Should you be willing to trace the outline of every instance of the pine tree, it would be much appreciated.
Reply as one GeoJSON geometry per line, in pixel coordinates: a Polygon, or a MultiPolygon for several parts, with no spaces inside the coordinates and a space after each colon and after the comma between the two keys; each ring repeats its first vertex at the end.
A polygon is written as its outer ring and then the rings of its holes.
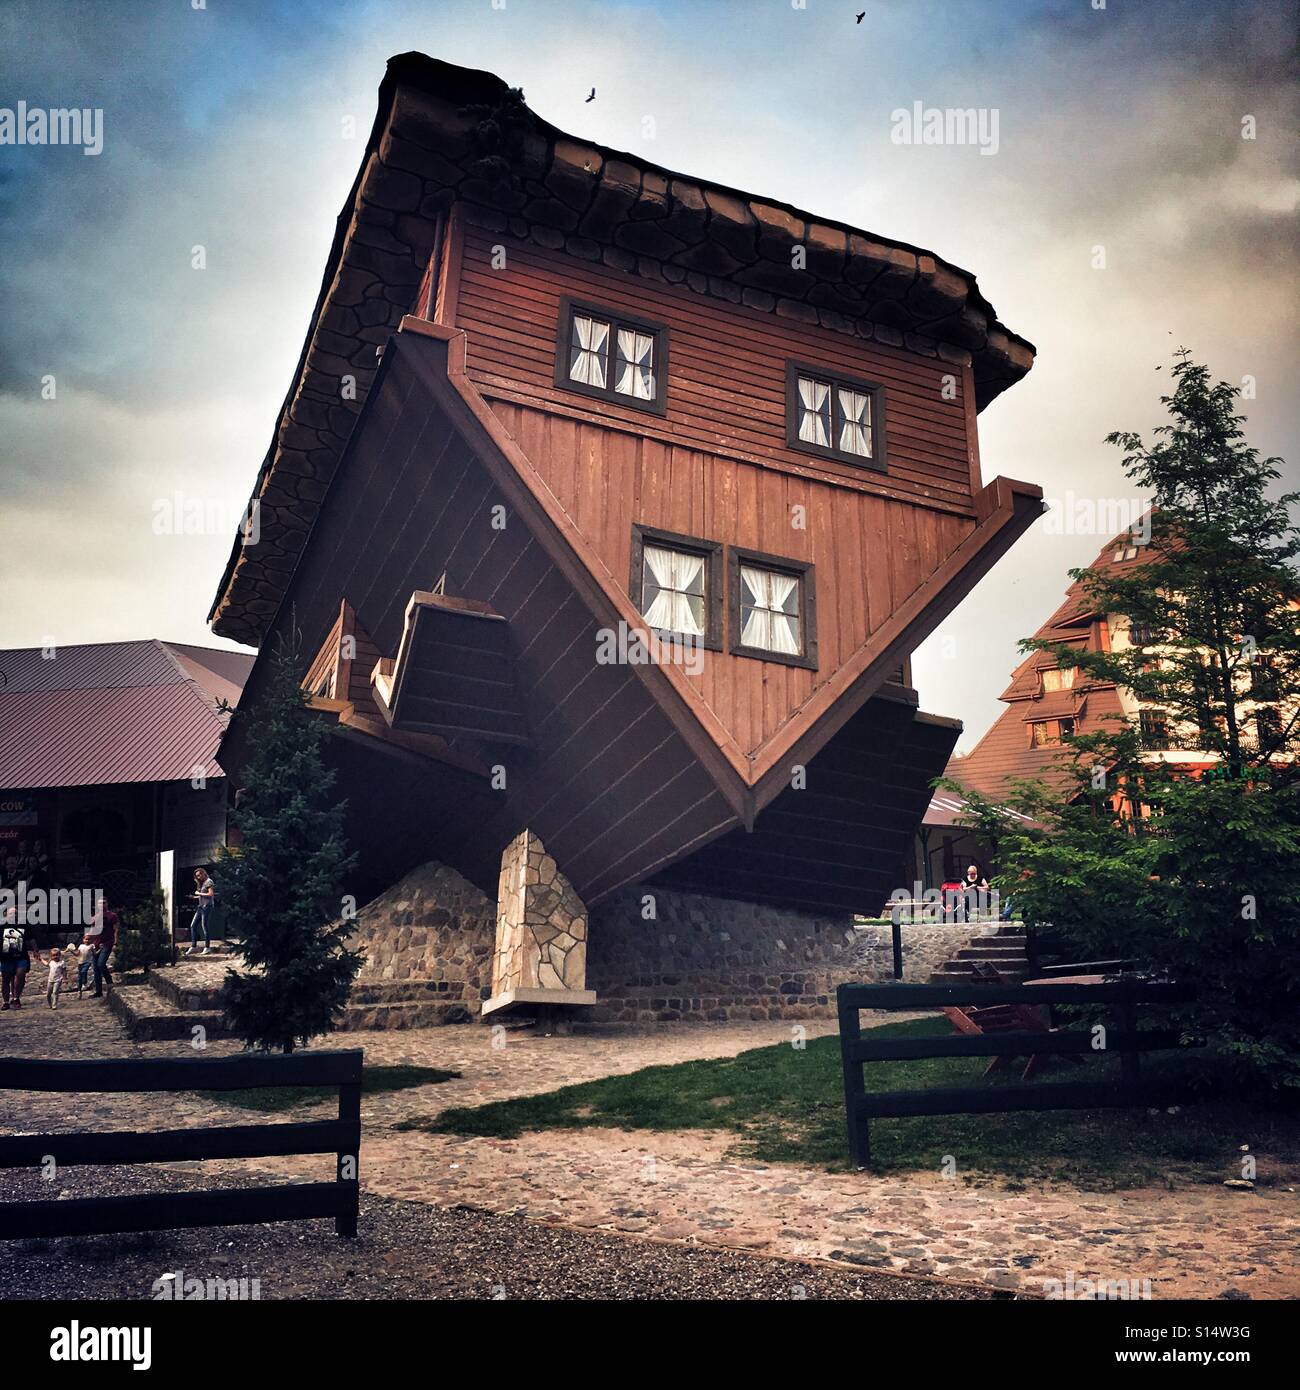
{"type": "Polygon", "coordinates": [[[215,876],[228,922],[239,939],[238,951],[247,971],[227,973],[227,1022],[249,1047],[289,1051],[332,1029],[346,1002],[363,955],[347,948],[348,923],[341,919],[343,878],[354,862],[343,837],[344,803],[328,804],[334,775],[325,765],[322,751],[330,729],[308,712],[291,647],[283,642],[270,657],[269,681],[255,708],[235,717],[252,719],[251,754],[232,821],[241,838],[237,848],[224,854],[215,876]]]}

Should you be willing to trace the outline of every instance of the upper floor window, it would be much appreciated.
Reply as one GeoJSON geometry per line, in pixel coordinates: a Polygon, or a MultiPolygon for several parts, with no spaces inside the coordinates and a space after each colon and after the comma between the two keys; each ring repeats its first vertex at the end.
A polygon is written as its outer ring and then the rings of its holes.
{"type": "Polygon", "coordinates": [[[1043,693],[1052,693],[1072,689],[1077,668],[1048,668],[1041,671],[1041,686],[1043,693]]]}
{"type": "Polygon", "coordinates": [[[1274,701],[1278,699],[1280,687],[1278,668],[1271,657],[1259,656],[1250,668],[1250,694],[1255,700],[1274,701]]]}
{"type": "Polygon", "coordinates": [[[721,546],[717,543],[638,526],[633,527],[631,592],[648,626],[662,633],[689,638],[715,650],[721,647],[721,546]]]}
{"type": "Polygon", "coordinates": [[[555,378],[557,385],[584,394],[663,414],[665,407],[666,362],[668,330],[661,326],[631,319],[621,314],[566,299],[562,300],[558,332],[555,378]]]}
{"type": "Polygon", "coordinates": [[[1170,736],[1167,714],[1162,710],[1142,710],[1139,715],[1141,740],[1144,748],[1154,751],[1164,751],[1170,748],[1170,736]]]}
{"type": "Polygon", "coordinates": [[[849,462],[861,466],[884,468],[884,435],[882,415],[883,389],[874,383],[849,380],[800,363],[787,363],[787,442],[792,448],[849,462]]]}
{"type": "Polygon", "coordinates": [[[734,548],[730,552],[731,647],[732,653],[816,668],[815,601],[812,565],[734,548]]]}

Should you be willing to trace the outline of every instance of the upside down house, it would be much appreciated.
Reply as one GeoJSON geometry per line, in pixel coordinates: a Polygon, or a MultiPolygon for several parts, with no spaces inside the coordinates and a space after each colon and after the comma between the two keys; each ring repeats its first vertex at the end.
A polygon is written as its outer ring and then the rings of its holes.
{"type": "MultiPolygon", "coordinates": [[[[826,1007],[826,985],[856,914],[873,914],[892,888],[960,725],[918,709],[908,656],[1041,512],[1039,488],[980,474],[976,415],[1031,368],[1034,348],[1001,324],[970,274],[920,250],[568,136],[536,115],[498,78],[409,53],[390,62],[362,166],[342,212],[306,342],[252,496],[260,514],[256,545],[237,542],[210,613],[214,631],[262,650],[297,628],[312,708],[339,727],[331,746],[371,906],[360,917],[369,955],[360,998],[398,1022],[565,1002],[619,1017],[805,1014],[826,1007]]],[[[237,782],[247,731],[236,719],[220,755],[237,782]]],[[[266,664],[258,660],[244,694],[254,707],[266,664]]]]}

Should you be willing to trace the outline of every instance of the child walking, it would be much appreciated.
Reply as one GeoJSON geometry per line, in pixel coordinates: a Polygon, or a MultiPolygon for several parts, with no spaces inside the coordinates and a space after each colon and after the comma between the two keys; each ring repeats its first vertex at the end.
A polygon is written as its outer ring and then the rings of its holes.
{"type": "Polygon", "coordinates": [[[82,995],[87,985],[88,976],[93,966],[93,948],[89,941],[83,940],[77,948],[78,975],[77,982],[77,990],[78,998],[82,995]]]}
{"type": "Polygon", "coordinates": [[[57,1009],[59,996],[66,976],[66,963],[59,948],[52,948],[48,956],[49,970],[47,981],[47,1003],[51,1009],[57,1009]]]}

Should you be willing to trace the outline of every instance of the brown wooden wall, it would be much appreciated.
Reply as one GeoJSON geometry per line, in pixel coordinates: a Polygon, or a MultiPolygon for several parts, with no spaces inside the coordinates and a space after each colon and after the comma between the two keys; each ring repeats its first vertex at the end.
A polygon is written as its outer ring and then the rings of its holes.
{"type": "MultiPolygon", "coordinates": [[[[443,411],[423,387],[414,362],[430,345],[412,335],[398,335],[387,351],[380,374],[267,641],[272,644],[293,617],[308,650],[325,644],[335,630],[342,598],[353,607],[359,640],[348,693],[355,700],[377,654],[396,655],[411,594],[445,574],[453,591],[488,601],[511,625],[518,690],[530,715],[531,748],[497,749],[497,760],[509,771],[505,790],[466,785],[431,762],[425,771],[430,804],[393,807],[374,830],[357,824],[355,846],[394,875],[429,857],[451,864],[489,893],[495,891],[501,850],[521,828],[534,828],[587,903],[641,876],[737,819],[711,779],[630,666],[597,663],[597,623],[581,599],[522,525],[495,530],[491,516],[505,501],[443,411]],[[415,823],[401,832],[411,859],[400,868],[382,843],[405,817],[415,823]]],[[[345,784],[339,795],[363,796],[345,784]]],[[[369,779],[382,787],[382,768],[369,779]]]]}
{"type": "Polygon", "coordinates": [[[956,516],[760,468],[727,457],[665,444],[499,400],[493,406],[622,589],[628,587],[633,522],[814,563],[819,667],[815,671],[719,652],[705,652],[700,688],[709,705],[748,753],[766,741],[866,640],[972,529],[973,523],[956,516]],[[793,529],[789,520],[795,503],[806,507],[807,528],[793,529]]]}
{"type": "Polygon", "coordinates": [[[468,226],[464,229],[459,286],[453,305],[443,308],[469,336],[468,371],[484,394],[504,393],[605,421],[621,420],[637,433],[706,450],[738,454],[795,474],[839,477],[847,486],[893,495],[967,515],[972,513],[972,451],[962,368],[763,312],[701,296],[682,286],[659,283],[468,226]],[[555,340],[560,298],[566,294],[665,324],[670,330],[667,414],[663,417],[585,398],[554,385],[555,340]],[[884,385],[888,475],[829,460],[821,461],[785,445],[785,366],[793,358],[884,385]],[[505,247],[506,268],[491,268],[492,245],[505,247]],[[943,400],[943,377],[956,377],[956,399],[943,400]]]}
{"type": "Polygon", "coordinates": [[[748,547],[816,565],[818,669],[814,671],[722,653],[706,653],[700,691],[743,750],[751,752],[767,741],[973,529],[972,478],[977,475],[966,381],[959,367],[714,300],[467,225],[460,240],[458,290],[444,310],[468,334],[467,372],[536,467],[620,588],[628,589],[633,522],[748,547]],[[663,417],[570,393],[554,385],[556,326],[564,294],[664,323],[670,331],[667,412],[663,417]],[[785,372],[791,358],[884,384],[888,472],[881,474],[790,450],[785,443],[785,372]],[[957,399],[943,401],[941,378],[949,372],[957,376],[957,399]],[[492,246],[505,246],[506,268],[491,268],[492,246]],[[804,529],[792,525],[796,506],[803,507],[804,529]]]}

